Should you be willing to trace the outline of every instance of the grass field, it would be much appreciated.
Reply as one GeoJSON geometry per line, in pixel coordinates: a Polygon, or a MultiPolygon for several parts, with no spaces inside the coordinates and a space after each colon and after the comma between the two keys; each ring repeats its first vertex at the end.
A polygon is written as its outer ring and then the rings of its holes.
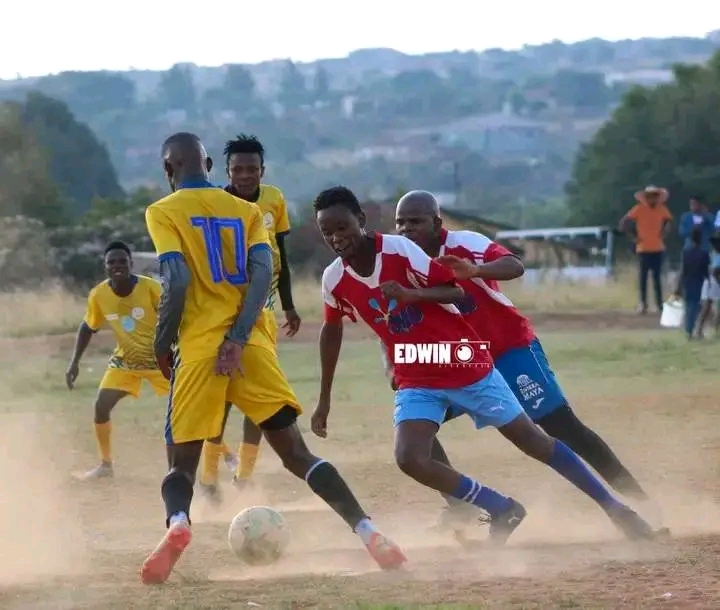
{"type": "MultiPolygon", "coordinates": [[[[95,464],[90,408],[111,339],[100,334],[86,360],[75,392],[65,390],[62,377],[73,337],[2,340],[0,344],[0,380],[4,390],[0,408],[0,515],[2,571],[0,575],[0,609],[41,609],[358,608],[720,608],[720,445],[717,377],[720,343],[687,344],[678,333],[635,327],[658,322],[601,313],[573,317],[536,316],[545,346],[576,411],[602,434],[662,505],[672,541],[634,546],[622,540],[596,507],[558,477],[517,452],[492,430],[476,432],[468,421],[454,421],[440,432],[452,459],[462,469],[524,502],[530,515],[504,550],[463,552],[450,540],[428,532],[443,505],[439,497],[402,476],[392,460],[391,393],[381,377],[376,347],[358,330],[350,332],[344,349],[327,441],[308,436],[310,447],[337,465],[381,528],[403,545],[411,561],[403,573],[381,574],[345,525],[314,497],[305,484],[284,472],[278,459],[264,447],[257,466],[257,488],[240,496],[227,482],[224,508],[214,511],[199,499],[194,510],[195,538],[168,585],[150,589],[139,584],[138,567],[164,531],[159,485],[165,469],[162,433],[165,402],[146,389],[142,399],[121,403],[114,415],[116,480],[89,485],[74,481],[71,474],[95,464]],[[286,558],[268,569],[246,568],[229,551],[225,538],[228,521],[241,507],[268,502],[285,512],[294,538],[286,558]]],[[[317,393],[316,326],[309,325],[299,337],[280,346],[283,364],[308,411],[300,422],[304,430],[317,393]]],[[[227,436],[234,445],[239,440],[240,417],[232,414],[227,436]]]]}

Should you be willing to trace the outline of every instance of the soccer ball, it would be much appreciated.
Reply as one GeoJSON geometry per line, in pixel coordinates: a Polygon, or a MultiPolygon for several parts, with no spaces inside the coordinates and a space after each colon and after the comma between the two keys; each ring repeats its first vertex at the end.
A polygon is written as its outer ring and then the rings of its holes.
{"type": "Polygon", "coordinates": [[[278,560],[288,546],[290,539],[289,529],[282,515],[272,508],[263,506],[248,507],[236,515],[230,525],[228,535],[229,545],[233,552],[244,562],[251,565],[268,565],[278,560]]]}

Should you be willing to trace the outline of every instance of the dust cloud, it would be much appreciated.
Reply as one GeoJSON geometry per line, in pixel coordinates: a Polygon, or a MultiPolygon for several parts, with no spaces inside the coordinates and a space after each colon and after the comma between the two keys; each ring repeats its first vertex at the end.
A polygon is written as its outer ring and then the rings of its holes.
{"type": "Polygon", "coordinates": [[[67,476],[59,467],[56,460],[62,453],[64,444],[53,421],[30,414],[11,415],[3,414],[0,418],[0,541],[0,585],[21,584],[43,578],[81,573],[87,569],[87,548],[83,531],[72,500],[62,488],[67,476]]]}

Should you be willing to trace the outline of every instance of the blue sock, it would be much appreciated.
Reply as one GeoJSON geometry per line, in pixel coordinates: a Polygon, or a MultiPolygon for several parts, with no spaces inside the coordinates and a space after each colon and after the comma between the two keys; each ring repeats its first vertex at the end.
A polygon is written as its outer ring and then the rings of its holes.
{"type": "Polygon", "coordinates": [[[609,509],[622,504],[613,497],[599,480],[572,450],[559,440],[555,440],[555,445],[552,457],[548,465],[579,489],[598,503],[604,509],[609,509]]]}
{"type": "Polygon", "coordinates": [[[451,496],[457,499],[466,502],[483,509],[492,516],[497,516],[511,509],[514,503],[511,499],[488,487],[486,487],[462,474],[461,479],[457,488],[451,496]]]}

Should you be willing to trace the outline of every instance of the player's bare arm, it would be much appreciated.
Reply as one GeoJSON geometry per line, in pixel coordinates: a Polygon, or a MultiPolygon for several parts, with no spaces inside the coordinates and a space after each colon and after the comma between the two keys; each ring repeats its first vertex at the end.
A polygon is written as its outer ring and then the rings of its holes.
{"type": "Polygon", "coordinates": [[[463,290],[458,286],[452,284],[430,287],[406,288],[396,281],[384,282],[380,287],[384,297],[389,299],[393,298],[400,302],[410,303],[425,302],[429,302],[445,304],[451,304],[463,297],[463,290]]]}
{"type": "Polygon", "coordinates": [[[219,353],[216,371],[219,374],[229,375],[240,369],[242,350],[246,344],[269,295],[271,287],[273,270],[272,255],[267,247],[249,249],[247,262],[248,282],[242,307],[226,336],[219,353]]]}
{"type": "Polygon", "coordinates": [[[185,298],[191,275],[190,270],[182,256],[176,255],[160,262],[160,272],[163,290],[158,309],[158,319],[154,342],[154,350],[158,365],[164,376],[169,379],[171,362],[170,361],[171,348],[177,337],[185,304],[185,298]]]}
{"type": "Polygon", "coordinates": [[[381,358],[382,363],[385,374],[389,381],[392,389],[394,392],[398,389],[396,381],[394,377],[392,365],[388,357],[386,349],[382,342],[379,342],[381,358]]]}
{"type": "Polygon", "coordinates": [[[95,332],[83,321],[79,327],[76,335],[76,339],[73,354],[70,363],[66,372],[66,382],[68,389],[72,390],[79,373],[79,363],[95,332]]]}
{"type": "Polygon", "coordinates": [[[436,259],[439,263],[451,268],[458,280],[465,280],[475,278],[486,280],[509,281],[521,277],[524,273],[524,266],[520,259],[512,255],[507,255],[490,262],[478,265],[469,261],[453,255],[445,255],[436,259]]]}
{"type": "Polygon", "coordinates": [[[282,308],[285,314],[286,322],[282,327],[286,329],[286,336],[291,337],[297,333],[301,324],[301,318],[296,312],[292,296],[291,277],[285,245],[285,235],[276,235],[276,241],[280,257],[280,268],[278,278],[278,291],[282,308]]]}
{"type": "Polygon", "coordinates": [[[325,321],[320,329],[319,344],[321,368],[321,381],[320,394],[317,406],[311,418],[311,427],[314,433],[321,438],[327,438],[327,420],[330,410],[333,381],[342,345],[343,335],[343,322],[341,320],[336,322],[325,321]]]}

